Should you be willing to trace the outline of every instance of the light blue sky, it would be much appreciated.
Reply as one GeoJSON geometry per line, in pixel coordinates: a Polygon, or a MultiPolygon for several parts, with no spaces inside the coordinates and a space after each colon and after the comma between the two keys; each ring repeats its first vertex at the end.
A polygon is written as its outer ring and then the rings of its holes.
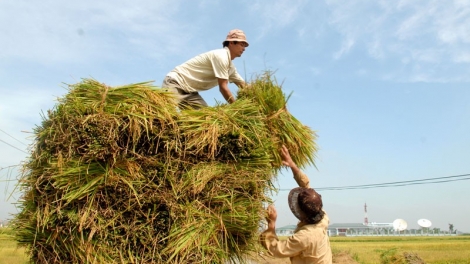
{"type": "MultiPolygon", "coordinates": [[[[200,53],[220,47],[228,31],[235,28],[244,29],[250,44],[242,57],[234,60],[239,72],[248,79],[265,70],[275,70],[277,78],[287,93],[294,92],[287,106],[293,115],[317,132],[319,148],[316,168],[306,168],[314,187],[346,186],[436,178],[470,173],[470,1],[456,1],[421,0],[413,1],[308,1],[296,0],[274,1],[155,1],[145,0],[123,1],[58,1],[12,1],[2,0],[0,7],[0,168],[22,163],[29,155],[10,146],[6,142],[26,152],[26,147],[14,139],[29,144],[32,129],[41,122],[40,114],[54,107],[57,97],[65,94],[64,83],[72,84],[91,77],[112,86],[152,80],[159,86],[167,72],[177,65],[200,53]]],[[[470,180],[444,183],[383,188],[321,192],[332,223],[362,222],[364,217],[363,206],[367,202],[369,222],[391,222],[397,218],[405,218],[410,228],[418,228],[417,219],[430,219],[435,227],[447,230],[450,222],[456,229],[470,232],[470,180]]],[[[7,200],[14,186],[15,171],[0,170],[0,220],[17,211],[13,207],[17,194],[7,200]]],[[[287,190],[274,197],[280,214],[278,226],[297,223],[287,207],[287,190]]],[[[282,190],[296,186],[289,171],[278,176],[278,185],[282,190]]],[[[223,100],[217,89],[201,93],[210,105],[223,100]]]]}

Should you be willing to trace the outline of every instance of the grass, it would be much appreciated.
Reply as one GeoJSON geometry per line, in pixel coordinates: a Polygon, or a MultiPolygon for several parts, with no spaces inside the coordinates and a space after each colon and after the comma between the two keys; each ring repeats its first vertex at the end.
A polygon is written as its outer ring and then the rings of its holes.
{"type": "Polygon", "coordinates": [[[28,263],[28,259],[25,252],[24,248],[18,248],[13,236],[12,231],[6,228],[0,228],[0,263],[17,264],[23,264],[28,263]]]}
{"type": "MultiPolygon", "coordinates": [[[[392,253],[402,255],[404,252],[415,253],[428,264],[459,264],[470,263],[470,236],[458,236],[456,237],[444,236],[442,237],[331,237],[330,240],[333,252],[348,252],[358,263],[365,264],[370,264],[385,263],[381,259],[381,255],[392,253]]],[[[0,263],[17,264],[22,264],[29,263],[24,248],[18,248],[13,236],[12,231],[6,228],[0,229],[0,263]]]]}
{"type": "Polygon", "coordinates": [[[364,264],[372,264],[381,263],[381,254],[392,252],[401,255],[405,252],[411,253],[415,253],[427,263],[440,264],[457,264],[470,263],[470,236],[459,236],[457,237],[444,236],[440,237],[331,237],[330,240],[333,252],[346,251],[358,262],[364,264]]]}

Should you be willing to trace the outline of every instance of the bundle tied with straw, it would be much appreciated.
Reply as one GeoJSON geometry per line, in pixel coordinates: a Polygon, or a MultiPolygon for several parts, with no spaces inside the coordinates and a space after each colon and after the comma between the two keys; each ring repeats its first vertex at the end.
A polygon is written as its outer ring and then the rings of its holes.
{"type": "Polygon", "coordinates": [[[278,85],[274,82],[270,73],[253,80],[252,85],[240,91],[234,104],[221,104],[196,110],[179,111],[171,95],[147,82],[111,88],[92,79],[84,79],[79,84],[68,85],[68,92],[35,129],[36,140],[29,159],[25,163],[20,183],[23,194],[20,200],[20,211],[14,219],[17,239],[20,245],[27,247],[32,263],[223,263],[229,261],[245,262],[245,255],[258,250],[257,239],[259,226],[264,217],[264,205],[269,202],[275,176],[281,166],[278,150],[281,144],[288,145],[300,166],[312,163],[316,149],[314,132],[303,125],[285,110],[286,99],[278,85]]]}

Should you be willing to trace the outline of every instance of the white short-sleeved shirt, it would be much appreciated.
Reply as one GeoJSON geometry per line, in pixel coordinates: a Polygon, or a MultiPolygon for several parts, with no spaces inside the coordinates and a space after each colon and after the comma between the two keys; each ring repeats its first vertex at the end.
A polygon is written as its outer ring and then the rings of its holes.
{"type": "Polygon", "coordinates": [[[177,81],[181,89],[187,92],[196,92],[208,90],[218,85],[218,79],[225,79],[231,82],[244,82],[243,78],[238,73],[232,62],[229,49],[225,47],[226,48],[213,50],[199,55],[174,68],[167,76],[168,76],[177,81]]]}

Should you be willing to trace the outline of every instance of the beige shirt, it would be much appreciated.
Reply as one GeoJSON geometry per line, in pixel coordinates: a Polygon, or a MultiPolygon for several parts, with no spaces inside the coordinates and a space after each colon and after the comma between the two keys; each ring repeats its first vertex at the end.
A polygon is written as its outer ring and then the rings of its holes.
{"type": "Polygon", "coordinates": [[[332,254],[329,239],[327,232],[329,221],[327,214],[325,213],[324,217],[320,223],[313,225],[298,226],[293,235],[286,240],[279,240],[275,233],[267,230],[261,234],[261,240],[264,247],[275,257],[281,257],[279,258],[290,257],[290,258],[292,264],[332,264],[332,254]]]}
{"type": "MultiPolygon", "coordinates": [[[[297,226],[297,227],[293,235],[286,240],[279,240],[274,231],[267,230],[261,234],[261,244],[275,257],[290,257],[291,263],[294,264],[305,264],[309,263],[316,264],[332,264],[332,254],[328,234],[329,217],[326,213],[320,223],[313,225],[309,225],[297,226]]],[[[305,173],[300,170],[299,174],[294,175],[294,178],[300,187],[310,188],[309,180],[305,173]]]]}
{"type": "Polygon", "coordinates": [[[229,49],[225,47],[225,48],[210,51],[199,55],[176,67],[167,75],[178,82],[180,88],[188,93],[208,90],[218,85],[218,79],[225,79],[230,82],[241,83],[245,81],[243,79],[238,73],[231,59],[229,49]]]}

